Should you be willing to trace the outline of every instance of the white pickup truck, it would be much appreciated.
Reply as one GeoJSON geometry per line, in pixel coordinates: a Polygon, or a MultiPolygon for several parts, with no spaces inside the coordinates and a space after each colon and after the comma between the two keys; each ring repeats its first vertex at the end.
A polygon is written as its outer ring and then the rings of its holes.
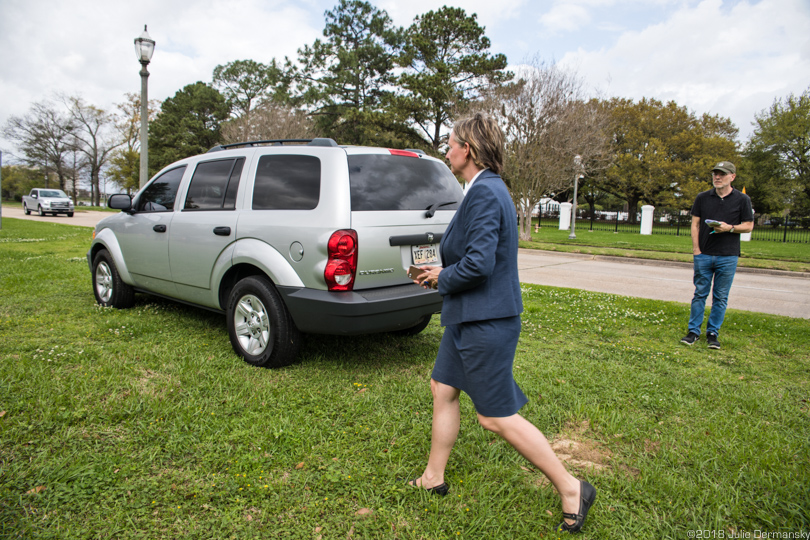
{"type": "Polygon", "coordinates": [[[56,189],[33,188],[28,196],[23,196],[23,208],[27,216],[33,211],[39,212],[40,217],[50,213],[55,216],[60,213],[64,213],[69,217],[73,217],[74,213],[74,205],[72,201],[62,190],[56,189]]]}

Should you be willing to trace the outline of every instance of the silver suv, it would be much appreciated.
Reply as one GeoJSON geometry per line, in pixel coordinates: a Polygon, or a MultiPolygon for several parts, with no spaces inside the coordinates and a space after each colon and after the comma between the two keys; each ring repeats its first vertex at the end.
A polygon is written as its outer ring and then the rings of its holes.
{"type": "Polygon", "coordinates": [[[414,285],[406,276],[411,264],[441,264],[438,243],[463,196],[458,182],[443,162],[417,151],[362,147],[339,146],[331,139],[261,141],[214,147],[208,153],[178,161],[162,170],[132,198],[126,194],[112,195],[107,204],[123,211],[98,223],[88,257],[96,300],[103,306],[131,307],[136,291],[162,296],[225,313],[230,340],[235,352],[253,366],[278,367],[295,362],[303,333],[352,335],[381,332],[418,333],[428,325],[432,314],[441,311],[442,301],[437,292],[414,285]]]}

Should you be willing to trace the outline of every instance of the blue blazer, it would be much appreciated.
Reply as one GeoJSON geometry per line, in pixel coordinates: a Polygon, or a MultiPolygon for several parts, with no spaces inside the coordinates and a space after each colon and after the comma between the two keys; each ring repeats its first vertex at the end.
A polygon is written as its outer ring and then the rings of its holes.
{"type": "Polygon", "coordinates": [[[440,252],[444,268],[439,275],[438,290],[443,297],[441,320],[442,326],[467,322],[518,316],[523,310],[517,263],[518,237],[516,210],[506,187],[500,176],[487,169],[480,174],[468,191],[440,242],[440,252]]]}

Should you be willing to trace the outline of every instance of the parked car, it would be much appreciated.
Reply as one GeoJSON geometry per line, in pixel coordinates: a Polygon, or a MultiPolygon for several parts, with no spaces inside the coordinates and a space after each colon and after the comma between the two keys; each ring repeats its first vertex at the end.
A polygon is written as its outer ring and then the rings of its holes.
{"type": "Polygon", "coordinates": [[[64,213],[69,217],[73,217],[74,213],[74,205],[72,201],[62,190],[56,189],[33,188],[29,194],[23,197],[22,203],[24,211],[26,215],[30,215],[32,211],[37,211],[41,217],[49,213],[55,216],[60,213],[64,213]]]}
{"type": "Polygon", "coordinates": [[[277,367],[293,363],[299,350],[301,333],[351,335],[393,331],[413,335],[427,327],[433,313],[441,311],[442,300],[436,291],[422,289],[406,277],[409,265],[441,264],[438,244],[463,196],[459,183],[444,163],[421,152],[368,147],[338,146],[331,138],[305,141],[265,141],[213,147],[208,153],[178,161],[162,170],[132,198],[123,194],[110,196],[108,205],[123,211],[98,223],[87,258],[92,273],[94,295],[100,305],[126,308],[133,304],[135,291],[156,294],[224,313],[233,350],[252,366],[277,367]]]}

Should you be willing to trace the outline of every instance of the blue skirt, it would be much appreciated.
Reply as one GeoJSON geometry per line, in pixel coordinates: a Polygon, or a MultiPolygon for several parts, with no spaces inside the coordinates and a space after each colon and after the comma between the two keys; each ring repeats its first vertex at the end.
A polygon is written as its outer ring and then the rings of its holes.
{"type": "Polygon", "coordinates": [[[478,413],[488,417],[507,417],[516,414],[528,400],[515,381],[513,375],[513,362],[521,328],[520,316],[506,318],[469,322],[446,326],[437,356],[432,376],[434,380],[461,390],[469,395],[478,413]]]}

